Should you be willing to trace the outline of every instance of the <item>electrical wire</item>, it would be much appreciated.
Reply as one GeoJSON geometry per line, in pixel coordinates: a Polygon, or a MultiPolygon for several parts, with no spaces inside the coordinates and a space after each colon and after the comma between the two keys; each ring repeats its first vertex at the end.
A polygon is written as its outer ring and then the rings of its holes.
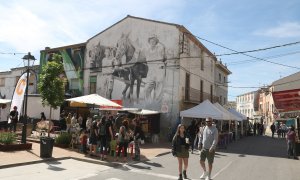
{"type": "Polygon", "coordinates": [[[255,49],[255,50],[239,51],[241,52],[228,53],[216,55],[217,56],[223,56],[234,55],[248,53],[256,52],[260,51],[264,51],[277,48],[289,46],[300,44],[300,41],[296,41],[298,42],[294,42],[280,45],[273,46],[265,48],[255,49]]]}
{"type": "Polygon", "coordinates": [[[270,61],[266,60],[262,58],[257,57],[250,55],[249,55],[245,53],[240,52],[230,48],[224,46],[214,42],[208,40],[197,36],[194,36],[199,39],[210,43],[223,48],[226,49],[227,49],[236,53],[239,53],[245,56],[246,56],[256,59],[260,61],[262,61],[278,65],[282,66],[296,69],[300,69],[300,67],[292,66],[283,64],[270,61]]]}

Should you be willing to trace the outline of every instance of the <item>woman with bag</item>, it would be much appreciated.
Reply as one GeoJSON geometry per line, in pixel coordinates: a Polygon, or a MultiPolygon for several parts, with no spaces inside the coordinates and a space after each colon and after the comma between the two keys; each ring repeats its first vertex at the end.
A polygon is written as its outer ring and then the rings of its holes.
{"type": "Polygon", "coordinates": [[[172,142],[172,153],[175,158],[176,156],[178,160],[178,164],[179,176],[178,180],[188,179],[187,176],[186,172],[188,167],[189,149],[189,143],[190,145],[189,139],[186,134],[185,126],[183,124],[179,124],[177,128],[176,134],[174,136],[172,142]],[[184,164],[184,169],[182,172],[182,164],[184,164]]]}

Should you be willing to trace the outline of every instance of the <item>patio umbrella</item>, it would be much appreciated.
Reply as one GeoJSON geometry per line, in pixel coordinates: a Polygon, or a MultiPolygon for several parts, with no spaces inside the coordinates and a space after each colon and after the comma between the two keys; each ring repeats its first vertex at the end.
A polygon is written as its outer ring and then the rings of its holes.
{"type": "Polygon", "coordinates": [[[122,106],[112,101],[101,96],[97,94],[89,94],[91,95],[87,95],[73,98],[67,99],[65,100],[68,101],[75,102],[79,103],[95,105],[102,106],[118,107],[122,107],[122,106]]]}

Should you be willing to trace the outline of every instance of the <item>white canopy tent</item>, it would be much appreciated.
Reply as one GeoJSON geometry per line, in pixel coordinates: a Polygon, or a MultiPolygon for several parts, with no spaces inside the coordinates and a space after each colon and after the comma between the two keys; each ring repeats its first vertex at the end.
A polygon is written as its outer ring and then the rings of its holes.
{"type": "Polygon", "coordinates": [[[205,101],[194,107],[180,112],[180,116],[182,117],[197,118],[205,118],[210,117],[214,119],[219,119],[224,120],[226,115],[212,104],[209,100],[205,100],[205,101]]]}
{"type": "Polygon", "coordinates": [[[248,118],[244,115],[240,113],[234,109],[229,109],[227,110],[236,116],[240,117],[242,119],[241,124],[241,132],[243,136],[244,134],[244,121],[248,120],[246,119],[248,118]]]}
{"type": "MultiPolygon", "coordinates": [[[[228,118],[227,120],[229,120],[229,125],[231,122],[231,120],[238,121],[242,121],[242,118],[236,116],[231,113],[218,103],[214,103],[214,104],[218,109],[226,114],[228,118]]],[[[235,132],[237,138],[238,136],[237,123],[235,123],[235,132]]],[[[221,131],[222,129],[222,121],[221,123],[221,131]]],[[[230,124],[229,126],[229,132],[230,130],[230,124]]]]}
{"type": "Polygon", "coordinates": [[[240,113],[234,109],[228,109],[228,111],[236,116],[241,118],[243,120],[247,120],[247,117],[244,115],[240,113]]]}
{"type": "Polygon", "coordinates": [[[95,105],[102,106],[118,107],[122,107],[122,106],[116,103],[101,96],[97,94],[89,94],[91,95],[87,95],[73,98],[67,99],[65,100],[68,101],[75,102],[79,103],[95,105]]]}
{"type": "Polygon", "coordinates": [[[226,114],[226,118],[228,118],[225,120],[231,120],[242,121],[242,118],[239,117],[233,114],[227,110],[222,106],[218,103],[214,103],[214,106],[218,108],[218,109],[226,114]]]}

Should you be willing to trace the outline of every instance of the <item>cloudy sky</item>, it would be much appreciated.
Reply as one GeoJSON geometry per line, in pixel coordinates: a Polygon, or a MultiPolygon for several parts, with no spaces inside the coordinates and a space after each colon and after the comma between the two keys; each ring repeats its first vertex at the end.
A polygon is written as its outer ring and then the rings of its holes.
{"type": "MultiPolygon", "coordinates": [[[[8,1],[0,0],[0,70],[3,71],[11,68],[23,66],[22,58],[25,54],[6,54],[10,53],[22,53],[31,52],[38,60],[40,50],[47,46],[52,47],[62,46],[84,42],[91,37],[128,15],[136,16],[174,23],[183,25],[195,35],[213,42],[238,51],[244,51],[290,43],[300,41],[300,0],[294,0],[220,0],[216,1],[206,0],[153,0],[149,1],[141,0],[28,0],[12,0],[8,1]]],[[[265,59],[269,61],[295,67],[291,68],[266,62],[242,55],[221,56],[222,62],[227,64],[232,73],[229,79],[229,99],[234,100],[237,95],[254,90],[254,88],[240,88],[244,87],[257,87],[269,84],[281,77],[300,71],[300,44],[296,44],[266,51],[248,53],[249,55],[265,59]]],[[[200,41],[211,51],[217,54],[231,53],[231,51],[204,41],[200,41]]]]}

